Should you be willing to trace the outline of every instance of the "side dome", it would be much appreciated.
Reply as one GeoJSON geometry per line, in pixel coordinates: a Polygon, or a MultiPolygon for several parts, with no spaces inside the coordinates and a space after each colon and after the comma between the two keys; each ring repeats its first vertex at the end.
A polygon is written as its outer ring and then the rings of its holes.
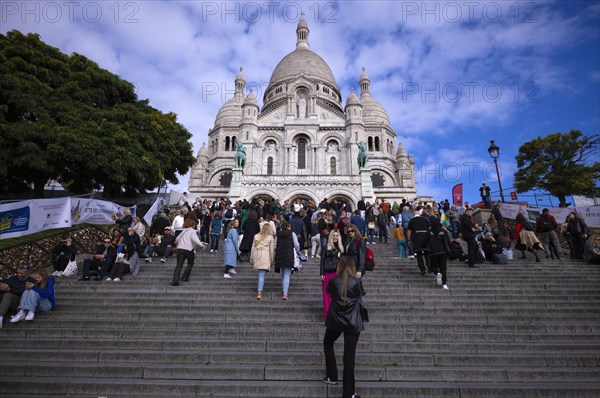
{"type": "Polygon", "coordinates": [[[352,91],[348,98],[346,103],[346,107],[350,106],[351,105],[361,105],[361,103],[357,95],[355,93],[353,88],[352,91]]]}
{"type": "Polygon", "coordinates": [[[215,127],[222,125],[229,125],[238,126],[242,118],[243,113],[241,108],[243,104],[244,99],[236,94],[234,97],[229,100],[222,106],[217,115],[215,121],[215,127]]]}
{"type": "Polygon", "coordinates": [[[361,97],[361,102],[363,106],[363,120],[365,125],[379,125],[383,123],[387,126],[391,126],[389,117],[387,113],[381,104],[370,96],[361,97]]]}

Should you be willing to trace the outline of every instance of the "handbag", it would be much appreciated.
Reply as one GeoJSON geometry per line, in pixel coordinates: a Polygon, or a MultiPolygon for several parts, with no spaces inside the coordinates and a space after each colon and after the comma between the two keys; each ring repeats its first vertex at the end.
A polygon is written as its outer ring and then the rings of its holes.
{"type": "Polygon", "coordinates": [[[62,276],[67,277],[72,277],[77,275],[78,271],[77,265],[76,261],[72,260],[73,261],[69,261],[65,269],[62,273],[62,276]]]}
{"type": "Polygon", "coordinates": [[[373,222],[369,222],[368,224],[368,228],[371,229],[375,229],[375,223],[373,222]]]}

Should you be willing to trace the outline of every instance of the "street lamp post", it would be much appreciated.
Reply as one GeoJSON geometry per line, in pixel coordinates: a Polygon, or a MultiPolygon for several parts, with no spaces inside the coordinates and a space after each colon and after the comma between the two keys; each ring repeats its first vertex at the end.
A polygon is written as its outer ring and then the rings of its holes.
{"type": "Polygon", "coordinates": [[[493,159],[495,164],[497,175],[499,187],[500,192],[501,202],[505,202],[500,176],[498,165],[498,161],[499,153],[500,148],[496,145],[494,140],[490,140],[490,147],[487,149],[490,155],[493,159]]]}

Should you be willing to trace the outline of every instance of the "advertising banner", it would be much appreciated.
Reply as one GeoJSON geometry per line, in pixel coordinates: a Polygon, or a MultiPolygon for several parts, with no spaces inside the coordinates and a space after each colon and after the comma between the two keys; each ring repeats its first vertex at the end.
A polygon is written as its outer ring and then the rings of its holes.
{"type": "Polygon", "coordinates": [[[71,211],[72,223],[75,225],[85,223],[100,225],[108,225],[116,223],[112,215],[122,216],[121,206],[112,202],[94,199],[86,199],[72,198],[71,211]]]}
{"type": "Polygon", "coordinates": [[[50,229],[63,228],[71,226],[70,204],[70,198],[47,199],[43,199],[4,204],[0,207],[0,236],[5,239],[22,236],[50,229]]]}
{"type": "Polygon", "coordinates": [[[0,238],[8,238],[22,236],[28,234],[30,219],[30,209],[29,205],[30,201],[23,202],[20,202],[0,205],[0,238]]]}
{"type": "Polygon", "coordinates": [[[456,185],[452,188],[452,192],[453,204],[457,206],[462,206],[463,204],[463,184],[461,183],[456,185]]]}

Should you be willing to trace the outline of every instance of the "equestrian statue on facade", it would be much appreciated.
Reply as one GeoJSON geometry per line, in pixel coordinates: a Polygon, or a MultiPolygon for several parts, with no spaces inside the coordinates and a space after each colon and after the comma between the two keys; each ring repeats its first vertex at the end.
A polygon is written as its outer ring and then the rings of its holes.
{"type": "Polygon", "coordinates": [[[238,141],[236,141],[236,146],[235,161],[236,167],[244,169],[246,162],[246,151],[243,145],[238,141]]]}
{"type": "Polygon", "coordinates": [[[359,151],[357,161],[358,161],[358,165],[360,169],[367,167],[368,158],[368,154],[366,144],[363,142],[358,142],[359,151]]]}

